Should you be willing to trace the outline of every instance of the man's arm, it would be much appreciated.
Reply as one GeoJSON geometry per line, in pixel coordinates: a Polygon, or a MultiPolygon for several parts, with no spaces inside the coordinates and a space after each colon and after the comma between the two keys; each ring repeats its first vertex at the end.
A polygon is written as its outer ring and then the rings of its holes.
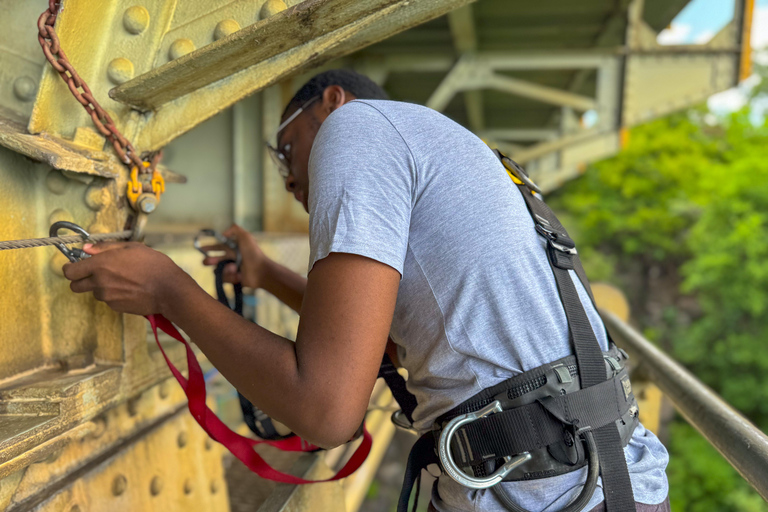
{"type": "Polygon", "coordinates": [[[211,297],[166,257],[139,244],[111,244],[112,250],[99,250],[99,246],[89,249],[95,256],[81,262],[65,265],[65,275],[74,282],[70,285],[75,292],[93,291],[95,297],[119,311],[137,314],[162,313],[187,333],[228,380],[259,408],[309,441],[323,447],[338,446],[351,437],[363,419],[383,354],[393,315],[400,276],[392,267],[362,256],[335,252],[316,263],[307,281],[297,339],[294,343],[240,317],[211,297]]]}

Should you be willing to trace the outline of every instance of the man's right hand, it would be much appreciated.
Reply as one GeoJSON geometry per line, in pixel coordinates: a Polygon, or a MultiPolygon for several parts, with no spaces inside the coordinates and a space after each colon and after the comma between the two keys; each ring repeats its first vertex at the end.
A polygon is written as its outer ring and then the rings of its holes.
{"type": "MultiPolygon", "coordinates": [[[[240,283],[244,286],[256,289],[264,286],[264,273],[268,259],[259,246],[253,235],[234,223],[223,235],[236,241],[241,254],[241,264],[239,272],[235,263],[231,263],[225,267],[223,274],[224,282],[240,283]]],[[[216,266],[222,260],[236,260],[236,255],[234,250],[222,243],[201,248],[206,252],[215,251],[223,252],[223,256],[208,256],[203,261],[203,265],[216,266]]]]}

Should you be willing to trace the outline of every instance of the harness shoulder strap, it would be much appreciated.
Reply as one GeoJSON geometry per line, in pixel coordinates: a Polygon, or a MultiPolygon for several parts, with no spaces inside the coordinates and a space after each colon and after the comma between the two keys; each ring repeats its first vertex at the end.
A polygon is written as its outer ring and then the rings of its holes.
{"type": "MultiPolygon", "coordinates": [[[[593,329],[570,274],[571,269],[579,277],[594,303],[594,300],[574,243],[553,212],[522,179],[513,179],[524,199],[537,231],[546,241],[548,258],[568,322],[570,336],[578,362],[580,380],[583,388],[599,385],[606,380],[606,376],[602,353],[593,329]]],[[[604,493],[608,512],[627,512],[636,510],[631,483],[618,429],[614,422],[593,430],[599,456],[604,487],[604,493]]],[[[512,173],[511,165],[516,173],[524,173],[521,167],[502,154],[498,153],[505,167],[512,173]]]]}

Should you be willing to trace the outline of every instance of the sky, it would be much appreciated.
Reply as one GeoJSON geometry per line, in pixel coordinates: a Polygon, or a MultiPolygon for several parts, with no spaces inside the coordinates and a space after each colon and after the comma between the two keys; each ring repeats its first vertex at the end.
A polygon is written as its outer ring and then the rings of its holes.
{"type": "MultiPolygon", "coordinates": [[[[658,39],[659,44],[690,44],[705,43],[710,39],[732,19],[734,10],[735,0],[692,0],[672,22],[670,26],[659,34],[658,39]]],[[[768,0],[755,0],[755,5],[751,37],[752,46],[754,50],[753,60],[768,64],[768,0]]],[[[746,80],[737,87],[713,96],[708,101],[709,108],[715,113],[724,114],[741,108],[747,103],[747,93],[758,81],[756,76],[746,80]]],[[[755,100],[760,103],[752,106],[758,107],[755,115],[761,118],[768,110],[768,100],[755,100]]]]}

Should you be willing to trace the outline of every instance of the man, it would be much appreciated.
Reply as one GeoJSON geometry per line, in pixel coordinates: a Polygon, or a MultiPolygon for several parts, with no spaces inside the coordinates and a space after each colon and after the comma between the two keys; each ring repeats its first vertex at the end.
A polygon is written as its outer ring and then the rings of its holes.
{"type": "MultiPolygon", "coordinates": [[[[572,354],[567,322],[541,238],[536,231],[522,197],[493,152],[473,134],[438,113],[420,106],[388,101],[384,92],[371,81],[350,71],[334,70],[318,75],[302,87],[286,107],[273,150],[288,189],[309,213],[311,256],[306,280],[265,257],[249,234],[235,226],[227,233],[237,239],[244,260],[238,277],[244,285],[264,288],[302,314],[295,344],[242,319],[211,298],[166,257],[140,244],[111,243],[89,247],[90,259],[63,267],[74,292],[90,292],[118,311],[137,314],[161,313],[183,329],[230,382],[258,407],[306,439],[325,448],[347,442],[362,421],[389,335],[397,345],[401,363],[409,372],[408,388],[418,398],[414,427],[428,432],[436,418],[478,393],[523,372],[572,354]]],[[[639,425],[624,451],[639,511],[667,510],[666,452],[655,436],[639,425]]],[[[549,478],[501,483],[499,488],[517,505],[531,511],[556,511],[566,506],[584,486],[586,468],[549,478]]],[[[431,507],[442,512],[507,510],[492,490],[469,490],[443,475],[433,491],[431,507]]],[[[578,278],[575,284],[602,350],[608,349],[604,327],[578,278]]],[[[600,510],[603,492],[598,488],[583,510],[600,510]]]]}

